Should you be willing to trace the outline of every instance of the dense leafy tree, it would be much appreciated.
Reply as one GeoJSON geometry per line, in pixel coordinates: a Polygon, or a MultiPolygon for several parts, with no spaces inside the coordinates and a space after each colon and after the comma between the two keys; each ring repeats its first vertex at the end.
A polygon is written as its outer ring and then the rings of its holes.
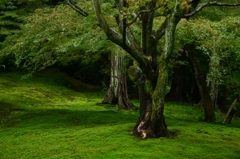
{"type": "MultiPolygon", "coordinates": [[[[101,27],[110,40],[123,48],[137,61],[137,65],[132,67],[130,71],[133,79],[138,82],[140,95],[140,116],[133,131],[134,135],[142,137],[140,138],[153,137],[170,136],[165,123],[163,114],[164,110],[164,100],[166,92],[166,87],[168,79],[168,68],[174,46],[174,38],[176,27],[180,20],[184,17],[189,17],[194,15],[200,11],[203,7],[214,5],[221,6],[230,4],[221,4],[217,2],[208,2],[203,4],[197,9],[195,9],[201,0],[186,1],[188,0],[178,1],[180,0],[172,1],[127,1],[123,0],[123,1],[116,0],[115,2],[118,12],[115,16],[119,27],[119,32],[112,28],[107,21],[102,11],[98,0],[93,0],[93,3],[97,19],[101,27]],[[138,41],[134,33],[133,33],[131,25],[136,21],[140,21],[141,35],[141,41],[138,41]],[[158,42],[163,36],[165,34],[163,52],[161,53],[157,46],[158,42]],[[164,22],[160,24],[155,22],[157,21],[158,17],[154,17],[156,12],[160,14],[164,22]]],[[[215,119],[214,110],[212,105],[205,105],[205,120],[210,121],[214,121],[215,119]]]]}
{"type": "Polygon", "coordinates": [[[1,52],[7,54],[12,54],[15,56],[17,65],[22,67],[32,73],[45,68],[53,65],[57,63],[62,65],[66,65],[72,62],[77,62],[88,63],[88,64],[92,63],[101,57],[101,53],[113,51],[117,50],[117,48],[110,44],[102,32],[97,26],[97,23],[94,19],[88,18],[88,20],[79,18],[79,15],[73,11],[69,7],[62,5],[58,6],[54,8],[45,7],[47,8],[38,9],[30,16],[26,20],[26,24],[22,28],[22,30],[19,34],[12,38],[12,45],[7,45],[1,52]]]}

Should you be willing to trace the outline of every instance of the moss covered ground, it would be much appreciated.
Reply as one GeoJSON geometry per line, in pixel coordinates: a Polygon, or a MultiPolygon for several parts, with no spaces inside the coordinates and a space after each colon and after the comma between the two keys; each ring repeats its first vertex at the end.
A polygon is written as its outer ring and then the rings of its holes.
{"type": "MultiPolygon", "coordinates": [[[[131,135],[131,131],[134,126],[138,116],[138,110],[126,111],[118,111],[116,107],[108,105],[102,106],[95,104],[102,101],[104,93],[96,87],[90,86],[82,83],[54,70],[39,73],[28,79],[21,79],[23,74],[18,72],[0,73],[0,159],[40,159],[44,158],[51,159],[70,159],[87,158],[91,159],[100,158],[106,158],[113,159],[121,158],[181,159],[240,159],[240,120],[235,118],[232,124],[228,125],[221,124],[224,117],[222,113],[217,112],[217,121],[214,123],[208,123],[200,121],[203,115],[201,108],[179,103],[166,103],[166,108],[165,115],[169,130],[175,133],[174,139],[165,138],[141,140],[131,135]]],[[[134,103],[137,107],[138,103],[135,99],[134,103]]]]}

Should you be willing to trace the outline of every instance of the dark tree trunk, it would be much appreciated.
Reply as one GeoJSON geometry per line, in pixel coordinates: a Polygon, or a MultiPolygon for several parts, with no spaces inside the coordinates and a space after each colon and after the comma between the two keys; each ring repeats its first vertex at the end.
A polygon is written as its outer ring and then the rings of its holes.
{"type": "MultiPolygon", "coordinates": [[[[177,65],[174,69],[174,70],[172,78],[172,83],[171,88],[169,92],[166,97],[166,100],[180,102],[186,102],[188,101],[187,96],[188,93],[186,92],[188,91],[187,86],[187,66],[185,65],[177,65]]],[[[177,60],[179,61],[183,61],[182,57],[177,60]]]]}
{"type": "Polygon", "coordinates": [[[194,73],[197,83],[200,95],[201,95],[201,101],[203,105],[204,111],[204,119],[209,122],[215,121],[214,103],[213,102],[211,98],[210,93],[208,89],[204,74],[203,73],[196,57],[194,53],[195,49],[195,46],[191,46],[193,45],[189,46],[186,46],[186,47],[184,52],[187,58],[194,73]]]}
{"type": "Polygon", "coordinates": [[[228,87],[224,86],[223,94],[221,98],[219,99],[218,106],[219,110],[223,113],[227,113],[228,112],[227,108],[227,104],[228,104],[227,100],[229,96],[229,94],[230,92],[228,87]]]}
{"type": "Polygon", "coordinates": [[[118,108],[119,110],[124,109],[132,109],[132,105],[133,106],[128,97],[128,92],[126,76],[126,71],[125,67],[123,63],[124,57],[124,55],[113,55],[112,53],[111,60],[111,75],[110,84],[107,92],[102,103],[105,104],[118,104],[118,108]]]}
{"type": "Polygon", "coordinates": [[[233,102],[230,107],[226,116],[223,123],[228,124],[230,124],[232,120],[232,119],[234,116],[236,109],[239,104],[240,96],[238,96],[233,102]]]}
{"type": "Polygon", "coordinates": [[[143,75],[139,72],[137,76],[138,76],[136,80],[137,80],[138,84],[139,97],[140,103],[140,107],[139,111],[140,115],[132,132],[133,135],[138,137],[141,139],[149,138],[150,137],[155,137],[155,135],[151,129],[149,128],[151,111],[151,104],[152,102],[151,95],[145,91],[145,85],[146,79],[144,75],[143,75]]]}
{"type": "Polygon", "coordinates": [[[193,103],[191,104],[196,104],[200,102],[201,98],[201,96],[200,96],[197,83],[196,83],[194,79],[194,82],[192,82],[189,84],[190,86],[188,94],[189,100],[193,103]]]}

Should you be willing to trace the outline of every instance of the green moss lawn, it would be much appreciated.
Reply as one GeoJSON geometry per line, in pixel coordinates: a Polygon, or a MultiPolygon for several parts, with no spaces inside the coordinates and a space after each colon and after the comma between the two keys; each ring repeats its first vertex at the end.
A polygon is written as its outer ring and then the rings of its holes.
{"type": "MultiPolygon", "coordinates": [[[[126,111],[118,111],[115,106],[101,106],[95,103],[100,103],[103,98],[104,93],[99,88],[87,85],[72,79],[65,75],[53,70],[39,73],[28,79],[21,79],[23,74],[18,72],[12,73],[0,73],[0,159],[82,159],[80,158],[99,159],[103,158],[115,159],[119,158],[124,159],[132,158],[155,159],[240,159],[240,120],[235,118],[232,124],[228,125],[221,124],[224,117],[221,113],[217,112],[217,121],[214,123],[207,123],[201,121],[203,114],[200,108],[179,103],[166,103],[166,108],[165,115],[169,130],[175,134],[173,139],[165,138],[141,140],[131,135],[131,130],[135,125],[138,115],[138,110],[126,111]]],[[[138,107],[138,103],[135,99],[134,104],[138,107]]]]}

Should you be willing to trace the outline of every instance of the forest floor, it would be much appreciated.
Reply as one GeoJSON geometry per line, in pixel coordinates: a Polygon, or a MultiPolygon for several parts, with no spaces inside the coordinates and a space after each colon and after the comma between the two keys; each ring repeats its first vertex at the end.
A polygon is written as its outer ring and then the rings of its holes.
{"type": "MultiPolygon", "coordinates": [[[[56,71],[51,70],[39,73],[28,79],[21,79],[23,74],[18,72],[0,73],[0,159],[40,159],[44,158],[51,159],[69,159],[80,158],[99,159],[104,158],[115,159],[119,158],[124,159],[132,158],[171,159],[240,159],[240,119],[233,119],[232,124],[228,125],[221,124],[225,116],[217,111],[217,121],[213,123],[206,123],[201,120],[203,115],[201,108],[181,103],[166,103],[166,109],[165,114],[168,127],[171,132],[175,132],[175,136],[171,139],[165,138],[141,140],[131,135],[132,130],[138,117],[138,110],[126,111],[118,111],[116,107],[111,105],[99,106],[95,103],[100,103],[105,93],[95,87],[84,84],[65,75],[56,71]]],[[[133,100],[134,104],[138,106],[137,100],[133,100]]]]}

